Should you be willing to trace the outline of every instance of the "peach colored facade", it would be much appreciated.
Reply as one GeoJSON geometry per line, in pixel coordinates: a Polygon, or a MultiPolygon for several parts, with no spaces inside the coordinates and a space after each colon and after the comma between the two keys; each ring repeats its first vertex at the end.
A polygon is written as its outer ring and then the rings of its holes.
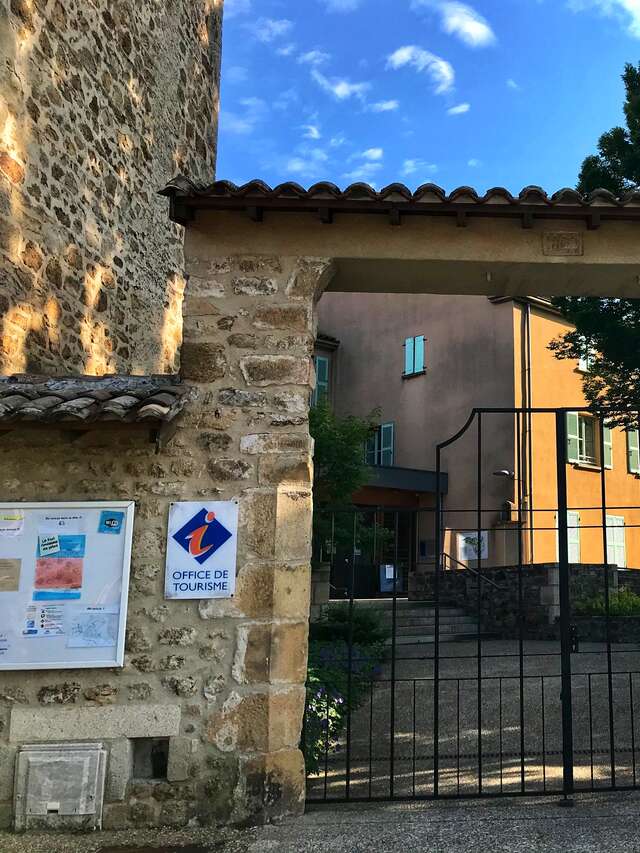
{"type": "MultiPolygon", "coordinates": [[[[584,407],[581,373],[576,362],[557,360],[547,345],[570,327],[545,300],[439,295],[325,293],[319,304],[319,329],[341,341],[331,367],[332,398],[338,413],[364,415],[379,406],[382,422],[395,424],[394,466],[436,470],[436,445],[450,438],[464,425],[474,407],[526,407],[530,398],[531,407],[584,407]],[[425,335],[425,372],[410,378],[403,377],[403,346],[406,338],[425,335]]],[[[508,414],[486,414],[482,416],[480,467],[477,420],[463,437],[442,452],[442,468],[450,476],[445,505],[445,552],[464,563],[461,534],[478,528],[478,478],[481,484],[482,528],[488,530],[488,565],[509,565],[518,561],[517,507],[520,496],[523,561],[534,563],[557,561],[557,512],[555,419],[552,414],[536,414],[529,419],[508,414]]],[[[640,511],[640,479],[627,471],[627,437],[621,430],[612,431],[613,467],[606,471],[607,514],[625,529],[608,535],[618,543],[616,559],[630,567],[640,567],[640,511]]],[[[601,563],[604,559],[600,471],[598,465],[567,464],[568,496],[572,534],[571,557],[578,563],[601,563]]],[[[433,517],[425,513],[422,523],[427,538],[433,537],[433,517]]]]}

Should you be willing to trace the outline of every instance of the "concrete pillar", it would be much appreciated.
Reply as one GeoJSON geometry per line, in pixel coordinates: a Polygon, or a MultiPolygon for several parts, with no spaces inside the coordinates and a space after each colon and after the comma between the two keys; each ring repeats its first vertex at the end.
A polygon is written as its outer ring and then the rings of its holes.
{"type": "Polygon", "coordinates": [[[299,745],[305,697],[310,581],[312,495],[312,445],[308,428],[308,407],[313,382],[314,304],[330,276],[332,266],[328,260],[241,256],[232,258],[188,257],[189,278],[183,312],[182,375],[200,391],[190,420],[194,431],[192,440],[208,448],[208,470],[218,499],[240,496],[241,516],[237,594],[232,601],[201,601],[200,616],[212,626],[228,626],[235,636],[231,683],[220,685],[221,697],[205,720],[204,737],[219,755],[238,758],[240,801],[236,800],[234,814],[256,822],[303,812],[306,776],[299,745]]]}

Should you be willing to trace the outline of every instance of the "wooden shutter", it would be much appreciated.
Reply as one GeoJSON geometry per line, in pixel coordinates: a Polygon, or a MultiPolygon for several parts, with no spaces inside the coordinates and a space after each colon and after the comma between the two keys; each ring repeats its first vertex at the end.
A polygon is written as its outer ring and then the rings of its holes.
{"type": "Polygon", "coordinates": [[[640,434],[638,430],[629,430],[627,434],[628,471],[631,473],[636,474],[640,473],[640,434]]]}
{"type": "Polygon", "coordinates": [[[579,415],[575,412],[567,412],[566,417],[567,447],[567,462],[574,463],[579,462],[579,415]]]}
{"type": "Polygon", "coordinates": [[[578,512],[569,511],[567,515],[569,564],[576,564],[580,563],[581,557],[580,526],[580,516],[578,512]]]}
{"type": "Polygon", "coordinates": [[[415,352],[414,345],[414,338],[410,337],[405,340],[405,360],[404,375],[410,375],[414,373],[414,357],[415,359],[414,352],[415,352]]]}
{"type": "Polygon", "coordinates": [[[603,457],[604,467],[608,469],[613,469],[613,453],[612,432],[611,427],[604,423],[603,430],[603,457]]]}
{"type": "Polygon", "coordinates": [[[415,373],[423,372],[425,369],[425,340],[424,336],[417,336],[415,340],[414,367],[415,373]]]}
{"type": "Polygon", "coordinates": [[[625,568],[626,564],[625,517],[607,516],[607,563],[610,565],[616,565],[621,568],[625,568]]]}

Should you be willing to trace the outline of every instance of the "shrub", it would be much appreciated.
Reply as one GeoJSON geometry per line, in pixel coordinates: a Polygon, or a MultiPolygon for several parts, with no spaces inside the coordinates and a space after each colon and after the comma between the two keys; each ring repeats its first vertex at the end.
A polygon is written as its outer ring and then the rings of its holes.
{"type": "Polygon", "coordinates": [[[353,607],[350,627],[348,604],[330,605],[323,619],[311,625],[307,685],[307,699],[302,747],[308,773],[318,773],[326,753],[339,751],[341,736],[347,724],[348,717],[365,702],[370,693],[372,681],[379,673],[385,654],[385,642],[390,635],[378,609],[353,607]]]}
{"type": "MultiPolygon", "coordinates": [[[[623,589],[617,592],[610,592],[609,599],[609,617],[627,617],[640,616],[640,596],[629,589],[623,589]]],[[[604,593],[600,593],[578,598],[574,604],[574,614],[580,616],[606,616],[606,605],[604,593]]]]}

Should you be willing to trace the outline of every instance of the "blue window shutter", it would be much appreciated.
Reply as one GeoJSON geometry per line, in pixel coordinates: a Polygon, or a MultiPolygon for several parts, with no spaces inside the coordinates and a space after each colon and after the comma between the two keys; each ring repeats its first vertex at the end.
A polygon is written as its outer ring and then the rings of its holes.
{"type": "Polygon", "coordinates": [[[410,375],[414,373],[414,338],[410,337],[405,340],[405,364],[404,371],[405,375],[410,375]]]}
{"type": "Polygon", "coordinates": [[[380,464],[384,466],[392,466],[394,463],[394,423],[381,424],[380,431],[380,464]]]}
{"type": "Polygon", "coordinates": [[[424,371],[425,367],[425,340],[424,336],[419,336],[415,338],[414,372],[418,373],[424,371]]]}

